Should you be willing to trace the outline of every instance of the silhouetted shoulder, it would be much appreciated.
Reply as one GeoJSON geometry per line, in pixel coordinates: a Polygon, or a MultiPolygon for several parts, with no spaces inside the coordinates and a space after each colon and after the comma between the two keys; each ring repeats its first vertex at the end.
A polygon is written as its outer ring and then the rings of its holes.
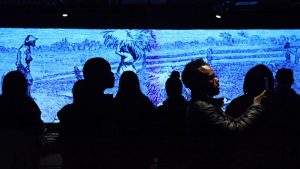
{"type": "Polygon", "coordinates": [[[74,111],[74,107],[73,109],[74,105],[72,104],[68,104],[66,105],[61,109],[58,111],[57,116],[60,121],[63,121],[64,119],[70,117],[68,116],[72,116],[72,112],[74,111]]]}
{"type": "Polygon", "coordinates": [[[247,95],[242,95],[232,100],[228,106],[227,105],[225,113],[229,115],[229,116],[236,117],[240,117],[253,102],[253,98],[247,95]]]}
{"type": "Polygon", "coordinates": [[[257,119],[258,117],[262,115],[265,110],[263,106],[261,105],[251,105],[245,112],[242,116],[237,119],[231,117],[226,114],[219,108],[210,103],[199,100],[193,102],[189,105],[188,110],[191,114],[190,119],[194,120],[198,117],[203,118],[202,121],[210,121],[210,126],[220,127],[231,131],[242,131],[248,128],[252,125],[254,120],[252,119],[257,119]]]}
{"type": "Polygon", "coordinates": [[[154,109],[155,108],[153,104],[147,96],[143,95],[141,95],[141,101],[145,103],[146,106],[152,109],[154,109]]]}

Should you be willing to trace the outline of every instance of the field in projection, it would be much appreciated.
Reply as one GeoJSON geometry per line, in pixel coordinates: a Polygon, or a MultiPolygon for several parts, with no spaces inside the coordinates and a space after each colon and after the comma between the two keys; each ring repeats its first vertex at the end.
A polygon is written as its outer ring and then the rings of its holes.
{"type": "MultiPolygon", "coordinates": [[[[128,70],[135,71],[139,76],[142,90],[152,101],[156,105],[161,104],[166,97],[164,85],[172,70],[182,71],[185,64],[194,59],[203,58],[214,68],[220,80],[221,93],[216,97],[225,97],[227,103],[234,98],[242,94],[242,86],[245,73],[253,66],[259,64],[265,64],[275,73],[279,68],[286,67],[294,70],[295,83],[293,87],[299,94],[300,90],[300,67],[299,62],[300,30],[131,30],[127,29],[117,30],[77,29],[32,29],[10,28],[0,28],[0,65],[0,75],[4,75],[11,70],[16,70],[18,66],[23,65],[24,69],[28,66],[29,74],[32,79],[31,95],[42,110],[42,118],[44,122],[57,122],[56,112],[65,105],[72,102],[71,88],[76,80],[82,78],[82,67],[86,60],[92,57],[99,56],[105,58],[110,62],[116,78],[115,87],[105,92],[115,94],[118,88],[118,79],[122,72],[128,70]],[[34,39],[35,45],[30,44],[34,39]]],[[[185,89],[183,94],[189,99],[189,91],[185,89]]]]}

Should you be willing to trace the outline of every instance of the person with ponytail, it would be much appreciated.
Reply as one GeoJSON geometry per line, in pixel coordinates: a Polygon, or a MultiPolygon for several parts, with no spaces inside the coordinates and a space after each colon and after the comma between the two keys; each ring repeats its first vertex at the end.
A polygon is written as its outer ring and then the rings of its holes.
{"type": "Polygon", "coordinates": [[[167,95],[167,99],[163,103],[162,105],[157,108],[157,112],[159,127],[158,133],[159,137],[159,159],[161,167],[166,168],[175,168],[179,167],[182,163],[182,159],[184,159],[179,156],[182,155],[183,147],[183,143],[185,127],[185,114],[187,103],[185,99],[182,94],[182,89],[183,87],[182,82],[180,79],[180,73],[177,71],[173,71],[170,76],[167,80],[165,86],[166,91],[167,95]]]}

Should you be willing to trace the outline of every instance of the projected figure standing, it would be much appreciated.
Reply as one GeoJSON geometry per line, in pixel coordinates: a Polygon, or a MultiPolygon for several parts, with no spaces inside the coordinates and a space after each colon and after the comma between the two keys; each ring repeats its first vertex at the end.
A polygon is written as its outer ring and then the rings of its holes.
{"type": "Polygon", "coordinates": [[[17,54],[17,60],[16,62],[17,70],[23,73],[26,78],[28,86],[28,90],[27,92],[28,96],[31,96],[31,92],[30,94],[32,83],[33,85],[33,79],[30,72],[30,64],[33,59],[31,53],[31,47],[34,47],[36,42],[37,38],[31,35],[27,35],[24,42],[19,48],[17,54]]]}
{"type": "Polygon", "coordinates": [[[212,49],[210,48],[208,49],[207,50],[207,62],[210,66],[212,63],[213,58],[212,55],[212,49]]]}
{"type": "Polygon", "coordinates": [[[295,64],[299,64],[299,57],[298,48],[296,48],[295,51],[295,64]]]}
{"type": "Polygon", "coordinates": [[[285,53],[285,58],[287,63],[290,63],[291,62],[291,58],[290,43],[288,39],[287,40],[284,45],[285,53]]]}
{"type": "Polygon", "coordinates": [[[144,60],[142,60],[143,68],[145,68],[145,52],[150,52],[156,45],[156,38],[153,31],[151,30],[135,30],[129,29],[127,30],[119,30],[105,31],[104,38],[104,44],[109,47],[116,49],[115,53],[121,57],[120,63],[117,70],[117,75],[119,76],[125,71],[132,71],[137,72],[136,68],[134,64],[137,61],[141,58],[144,60]]]}

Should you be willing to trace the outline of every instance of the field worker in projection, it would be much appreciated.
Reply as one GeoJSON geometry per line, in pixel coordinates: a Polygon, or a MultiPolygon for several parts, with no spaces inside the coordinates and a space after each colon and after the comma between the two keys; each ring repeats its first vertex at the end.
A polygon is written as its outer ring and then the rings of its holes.
{"type": "Polygon", "coordinates": [[[131,71],[136,72],[136,68],[134,64],[136,62],[137,58],[135,54],[135,53],[132,52],[132,48],[124,43],[125,42],[121,42],[116,49],[116,54],[118,54],[121,58],[121,60],[117,69],[117,75],[119,75],[119,76],[125,71],[131,71]]]}
{"type": "Polygon", "coordinates": [[[295,64],[299,64],[299,56],[298,49],[300,48],[296,48],[295,51],[295,64]]]}
{"type": "Polygon", "coordinates": [[[104,40],[104,44],[108,47],[115,49],[115,53],[120,56],[120,62],[118,66],[116,74],[119,76],[125,71],[131,71],[136,72],[137,70],[135,64],[139,59],[142,59],[143,68],[145,68],[145,64],[146,52],[150,52],[156,45],[156,36],[155,36],[153,31],[151,30],[140,30],[127,29],[123,30],[113,30],[105,31],[103,36],[104,40]]]}
{"type": "Polygon", "coordinates": [[[291,48],[289,40],[287,38],[287,40],[284,45],[285,53],[285,58],[287,63],[290,63],[291,61],[291,49],[289,48],[291,48]]]}
{"type": "Polygon", "coordinates": [[[212,63],[213,58],[212,53],[213,53],[211,48],[208,48],[207,51],[207,58],[206,56],[207,60],[207,62],[210,66],[212,63]]]}
{"type": "Polygon", "coordinates": [[[31,53],[31,47],[34,47],[36,42],[37,38],[31,35],[27,35],[24,42],[19,48],[17,54],[17,60],[16,62],[17,70],[23,73],[26,78],[28,85],[28,89],[27,93],[29,97],[31,94],[30,92],[32,84],[33,84],[33,79],[30,73],[30,63],[33,59],[31,53]]]}

